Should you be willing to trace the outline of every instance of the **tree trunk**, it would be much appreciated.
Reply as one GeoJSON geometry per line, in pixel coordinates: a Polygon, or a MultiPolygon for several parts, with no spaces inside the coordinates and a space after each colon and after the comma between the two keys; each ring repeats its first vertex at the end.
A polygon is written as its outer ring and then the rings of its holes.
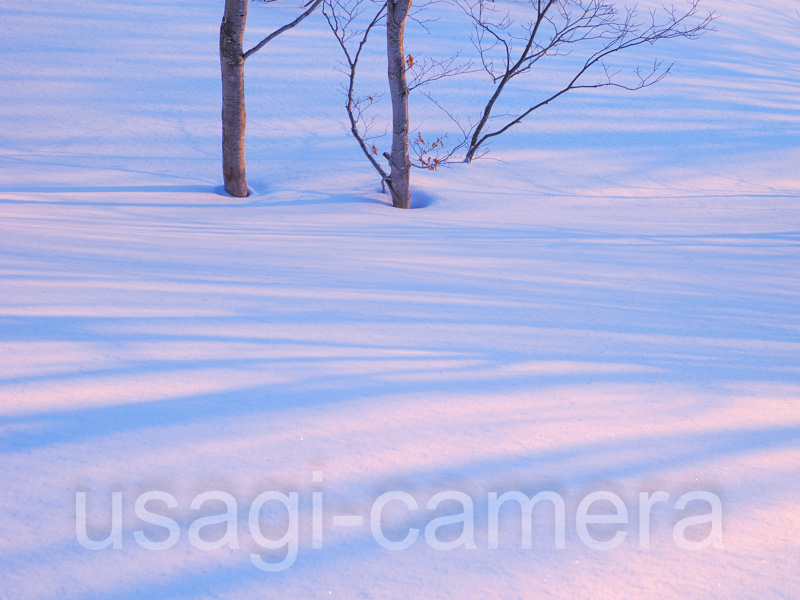
{"type": "Polygon", "coordinates": [[[246,197],[248,193],[245,170],[245,130],[246,122],[244,76],[243,38],[247,13],[248,0],[226,0],[220,32],[220,53],[222,84],[222,147],[224,187],[229,194],[235,197],[246,197]]]}
{"type": "Polygon", "coordinates": [[[410,192],[409,188],[411,164],[409,154],[409,139],[408,88],[406,78],[406,69],[404,49],[404,27],[411,5],[411,0],[387,0],[387,39],[388,75],[392,106],[393,120],[392,143],[390,159],[390,190],[394,207],[410,209],[410,192]]]}

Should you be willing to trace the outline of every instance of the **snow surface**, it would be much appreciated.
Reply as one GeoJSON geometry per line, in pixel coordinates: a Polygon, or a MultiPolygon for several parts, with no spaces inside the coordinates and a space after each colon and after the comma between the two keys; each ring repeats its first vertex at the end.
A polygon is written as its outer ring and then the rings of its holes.
{"type": "MultiPolygon", "coordinates": [[[[64,0],[44,3],[0,3],[0,558],[0,597],[10,599],[349,598],[800,598],[800,278],[800,111],[800,21],[795,0],[705,1],[720,14],[716,32],[693,42],[656,46],[654,54],[677,62],[673,75],[657,87],[635,94],[605,90],[576,94],[552,105],[493,145],[492,159],[414,175],[413,191],[420,210],[394,211],[347,131],[335,68],[338,52],[319,14],[248,60],[248,171],[253,194],[244,200],[220,195],[218,28],[222,2],[64,0]],[[384,550],[367,527],[334,527],[333,514],[367,515],[376,496],[391,489],[409,492],[423,504],[436,492],[459,489],[475,498],[475,549],[433,550],[422,539],[405,551],[384,550]],[[265,573],[251,565],[247,510],[255,495],[269,490],[301,492],[301,545],[296,563],[283,573],[265,573]],[[556,491],[567,501],[567,549],[555,550],[548,527],[537,528],[533,549],[520,549],[518,512],[505,519],[498,550],[487,548],[486,493],[556,491]],[[238,501],[241,549],[197,550],[187,542],[191,499],[204,490],[227,490],[238,501]],[[724,549],[685,550],[673,543],[674,500],[690,490],[710,490],[723,500],[724,549]],[[576,537],[575,507],[589,492],[618,493],[631,513],[626,542],[611,552],[588,549],[576,537]],[[181,540],[160,553],[138,547],[133,501],[148,489],[174,494],[181,540]],[[124,492],[123,549],[86,550],[75,539],[75,492],[88,492],[92,536],[108,534],[111,492],[124,492]],[[670,492],[671,501],[654,508],[650,549],[639,549],[638,492],[670,492]],[[310,547],[310,492],[325,492],[324,548],[310,547]]],[[[444,19],[430,36],[409,25],[409,53],[447,52],[459,44],[461,27],[444,19]]],[[[488,89],[478,74],[441,83],[438,96],[474,112],[488,89]]],[[[252,5],[247,37],[251,42],[298,12],[295,6],[252,5]]],[[[433,512],[397,512],[395,538],[429,521],[433,512]]],[[[413,106],[431,132],[447,123],[419,98],[413,106]]],[[[362,82],[367,93],[383,82],[380,60],[362,82]]],[[[518,95],[538,90],[533,77],[518,95]]]]}

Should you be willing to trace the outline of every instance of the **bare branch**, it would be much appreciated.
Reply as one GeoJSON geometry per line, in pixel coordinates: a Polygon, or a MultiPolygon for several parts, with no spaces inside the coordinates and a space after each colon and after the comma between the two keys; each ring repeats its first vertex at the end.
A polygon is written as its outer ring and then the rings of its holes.
{"type": "Polygon", "coordinates": [[[244,60],[262,48],[268,43],[283,33],[293,28],[313,13],[324,0],[313,0],[310,3],[305,5],[309,8],[293,21],[270,34],[255,46],[243,54],[244,60]]]}
{"type": "Polygon", "coordinates": [[[360,0],[349,2],[345,0],[324,0],[323,13],[343,52],[346,64],[347,86],[343,89],[346,100],[345,108],[349,119],[351,133],[368,160],[380,177],[383,185],[390,183],[390,176],[377,160],[378,150],[374,144],[370,144],[371,139],[368,133],[374,121],[367,118],[365,112],[367,108],[377,102],[381,95],[357,97],[355,93],[355,84],[359,61],[371,33],[385,16],[386,4],[381,4],[378,10],[367,24],[360,29],[357,22],[366,9],[360,0]],[[349,44],[352,40],[356,40],[354,48],[349,44]]]}
{"type": "Polygon", "coordinates": [[[612,71],[605,62],[606,58],[645,44],[652,45],[663,40],[679,38],[694,39],[711,29],[716,14],[699,15],[699,0],[688,0],[688,5],[682,12],[674,7],[662,7],[662,11],[649,11],[649,23],[640,23],[637,7],[619,10],[607,0],[528,0],[533,12],[530,22],[520,26],[506,14],[501,15],[495,7],[486,8],[486,0],[456,0],[460,7],[473,21],[474,30],[473,43],[479,54],[484,69],[491,77],[495,87],[472,134],[466,160],[471,161],[483,144],[518,124],[533,112],[572,90],[605,87],[616,87],[628,90],[637,90],[657,84],[669,73],[672,65],[665,66],[657,59],[649,69],[634,68],[635,81],[631,84],[618,81],[619,71],[612,71]],[[531,71],[540,60],[547,57],[568,55],[581,50],[586,58],[569,81],[546,98],[514,116],[501,127],[486,134],[485,129],[493,117],[494,106],[506,87],[515,77],[531,71]],[[579,83],[597,65],[604,77],[591,84],[579,83]],[[499,59],[490,55],[501,48],[499,59]],[[498,59],[503,67],[497,69],[498,59]],[[522,34],[514,33],[521,28],[522,34]]]}
{"type": "Polygon", "coordinates": [[[468,144],[470,132],[472,128],[472,123],[464,124],[449,110],[442,105],[428,92],[421,93],[446,115],[460,131],[459,141],[447,150],[444,141],[450,136],[437,137],[433,142],[426,142],[418,130],[417,137],[412,140],[411,147],[415,154],[416,162],[412,162],[412,166],[424,169],[435,170],[452,162],[468,144]]]}
{"type": "Polygon", "coordinates": [[[424,57],[421,61],[415,60],[409,55],[407,62],[407,73],[411,75],[408,85],[409,91],[441,79],[473,72],[471,62],[465,62],[458,65],[459,53],[454,56],[441,60],[424,57]]]}

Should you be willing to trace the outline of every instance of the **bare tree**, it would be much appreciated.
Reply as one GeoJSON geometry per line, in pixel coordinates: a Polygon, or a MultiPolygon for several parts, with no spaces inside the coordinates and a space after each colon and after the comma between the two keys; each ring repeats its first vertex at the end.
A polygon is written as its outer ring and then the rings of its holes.
{"type": "Polygon", "coordinates": [[[411,0],[386,0],[388,77],[392,108],[392,143],[389,157],[392,200],[395,207],[410,209],[410,177],[411,163],[409,153],[409,123],[408,100],[409,89],[406,78],[406,56],[404,50],[404,37],[405,23],[411,7],[411,0]]]}
{"type": "Polygon", "coordinates": [[[533,112],[572,90],[612,86],[630,90],[638,90],[659,83],[672,68],[657,59],[649,69],[635,68],[632,80],[622,81],[619,71],[612,70],[606,62],[607,57],[639,46],[676,38],[694,39],[712,28],[714,13],[699,14],[699,0],[689,0],[683,10],[664,6],[661,11],[649,10],[644,18],[636,7],[619,9],[607,0],[527,0],[529,16],[523,21],[501,10],[500,0],[454,0],[473,21],[474,30],[472,40],[484,69],[492,79],[494,90],[472,131],[465,159],[467,163],[474,159],[486,142],[520,123],[533,112]],[[494,115],[497,101],[516,77],[531,72],[542,58],[567,55],[576,59],[573,72],[565,82],[539,100],[515,113],[494,115]],[[586,81],[589,72],[598,72],[597,79],[586,81]]]}
{"type": "Polygon", "coordinates": [[[220,30],[220,54],[222,85],[222,148],[224,187],[229,194],[235,197],[244,197],[248,196],[245,167],[245,131],[246,123],[244,73],[245,60],[279,35],[294,27],[316,10],[323,0],[313,0],[305,5],[306,10],[296,19],[273,32],[248,51],[243,51],[243,38],[246,24],[248,0],[225,0],[224,12],[220,30]]]}
{"type": "MultiPolygon", "coordinates": [[[[416,59],[404,49],[404,22],[410,18],[424,26],[425,22],[419,15],[420,7],[412,13],[410,5],[397,7],[392,0],[326,0],[322,10],[343,52],[342,67],[348,81],[342,90],[346,98],[345,108],[349,119],[350,131],[364,154],[380,177],[384,191],[388,188],[394,207],[410,208],[410,172],[412,167],[434,170],[445,163],[466,145],[468,132],[451,114],[446,112],[460,129],[460,140],[446,149],[442,136],[426,142],[418,131],[411,140],[408,98],[411,91],[443,78],[467,72],[471,65],[467,62],[459,62],[457,55],[442,59],[426,57],[416,59]],[[356,94],[356,79],[358,68],[371,33],[382,24],[387,27],[388,78],[392,102],[391,137],[391,152],[380,152],[377,146],[379,135],[372,134],[377,118],[370,112],[384,95],[374,91],[367,95],[356,94]],[[382,155],[389,165],[385,169],[379,160],[382,155]],[[394,26],[389,23],[388,14],[394,14],[394,26]]],[[[424,96],[444,110],[428,93],[424,96]]]]}

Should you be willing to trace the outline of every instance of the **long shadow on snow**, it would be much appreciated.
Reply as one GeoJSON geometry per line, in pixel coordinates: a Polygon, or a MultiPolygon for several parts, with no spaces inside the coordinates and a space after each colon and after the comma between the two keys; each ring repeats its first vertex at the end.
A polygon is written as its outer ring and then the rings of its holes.
{"type": "MultiPolygon", "coordinates": [[[[491,394],[517,393],[528,390],[540,392],[553,387],[576,385],[601,385],[608,382],[623,384],[673,385],[680,382],[713,384],[718,380],[730,386],[739,381],[748,382],[761,379],[768,372],[770,382],[795,382],[795,373],[770,370],[770,366],[745,368],[735,364],[712,367],[701,365],[692,370],[678,364],[672,369],[655,372],[606,373],[514,374],[476,379],[472,376],[483,368],[488,372],[508,365],[507,359],[493,359],[489,356],[479,357],[477,367],[473,355],[461,365],[441,370],[447,377],[398,383],[362,374],[353,374],[319,377],[285,383],[235,387],[235,381],[224,391],[195,395],[25,415],[0,417],[0,433],[0,453],[10,454],[132,432],[173,426],[206,423],[221,419],[273,414],[300,407],[317,406],[396,394],[417,395],[456,394],[473,395],[477,392],[491,394]]],[[[193,361],[189,365],[220,367],[246,364],[279,370],[283,364],[307,364],[309,372],[314,363],[345,362],[349,364],[390,362],[398,360],[396,356],[356,358],[352,357],[272,360],[266,359],[193,361]]],[[[144,375],[167,372],[191,372],[192,368],[185,368],[157,363],[149,368],[138,366],[125,370],[108,370],[108,375],[118,375],[122,372],[144,375]]],[[[416,371],[407,366],[393,372],[398,376],[416,371]]],[[[420,356],[413,361],[424,366],[430,356],[420,356]]],[[[591,364],[583,357],[580,364],[591,364]]]]}
{"type": "MultiPolygon", "coordinates": [[[[575,472],[568,464],[556,488],[588,488],[615,478],[651,476],[677,468],[698,465],[723,458],[739,457],[769,449],[792,447],[800,444],[800,427],[787,426],[676,434],[583,444],[541,452],[488,459],[441,469],[403,473],[396,481],[424,481],[431,484],[447,484],[449,489],[465,489],[481,478],[498,480],[511,464],[514,469],[525,465],[535,477],[537,467],[556,465],[599,455],[610,457],[606,465],[591,464],[575,472]],[[659,450],[655,456],[646,456],[652,446],[659,450]],[[634,458],[619,460],[620,455],[634,458]]],[[[302,546],[295,564],[283,573],[263,573],[250,564],[247,551],[242,549],[242,561],[235,566],[214,568],[206,571],[188,570],[158,582],[149,582],[110,594],[81,594],[81,600],[98,600],[111,597],[117,600],[138,600],[145,597],[154,600],[168,600],[228,592],[249,585],[262,586],[264,594],[290,580],[312,577],[319,568],[331,569],[332,564],[354,561],[358,564],[372,555],[383,553],[369,533],[362,532],[357,537],[333,544],[327,543],[323,550],[312,550],[302,546]]],[[[433,515],[428,511],[427,517],[412,517],[400,527],[400,538],[409,527],[422,527],[433,515]]],[[[533,549],[531,556],[537,560],[564,561],[564,555],[554,552],[541,553],[533,549]]],[[[475,507],[476,519],[487,511],[487,502],[476,498],[475,507]]],[[[382,491],[404,488],[392,487],[396,482],[376,482],[375,489],[382,491]]],[[[573,537],[568,515],[568,550],[573,537]]],[[[533,478],[516,489],[529,487],[537,482],[533,478]]],[[[73,546],[71,550],[78,553],[86,551],[73,546]]],[[[416,546],[425,544],[418,539],[416,546]]]]}

